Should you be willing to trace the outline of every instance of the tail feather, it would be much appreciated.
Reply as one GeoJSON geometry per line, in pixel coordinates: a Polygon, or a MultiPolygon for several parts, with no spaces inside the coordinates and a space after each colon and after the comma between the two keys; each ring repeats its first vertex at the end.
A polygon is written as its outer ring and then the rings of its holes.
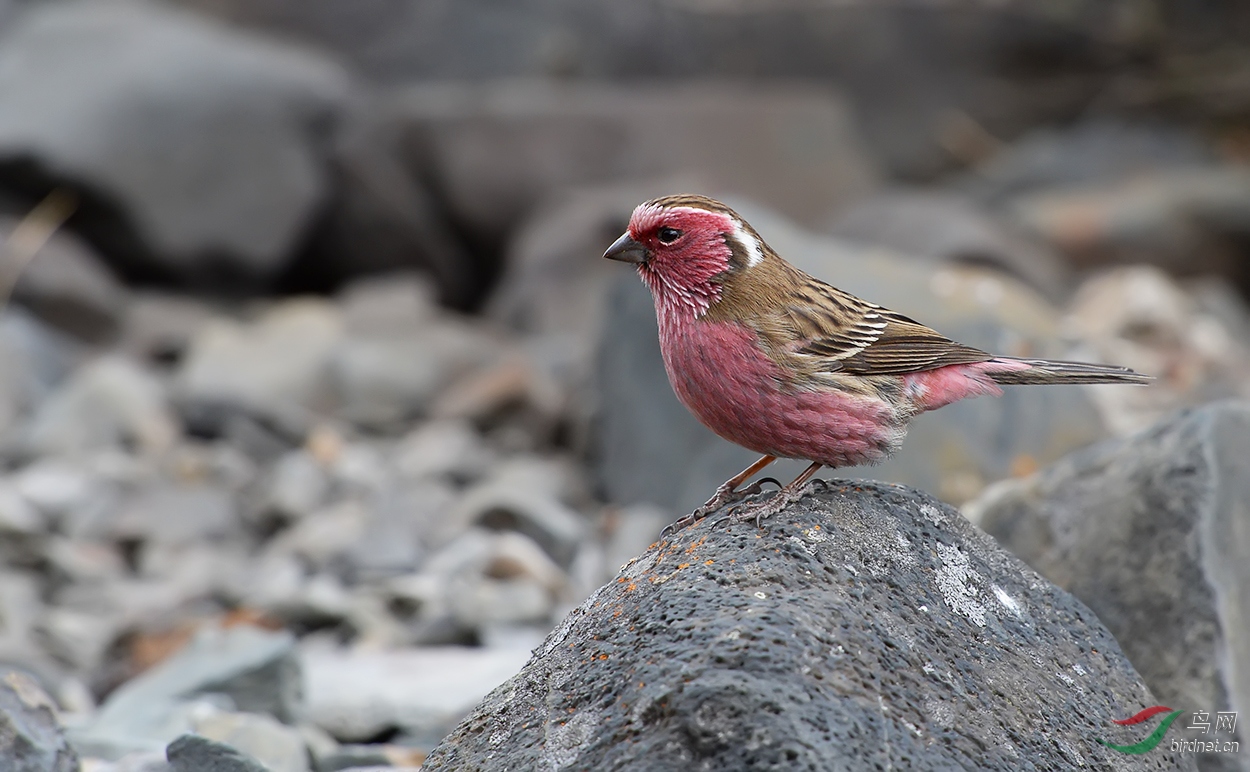
{"type": "Polygon", "coordinates": [[[1155,377],[1138,373],[1128,368],[1106,365],[1054,360],[1022,359],[1007,357],[998,357],[985,364],[1000,362],[1011,365],[1010,369],[996,370],[985,369],[985,374],[998,384],[1005,385],[1076,384],[1114,383],[1127,384],[1145,384],[1153,381],[1155,377]]]}

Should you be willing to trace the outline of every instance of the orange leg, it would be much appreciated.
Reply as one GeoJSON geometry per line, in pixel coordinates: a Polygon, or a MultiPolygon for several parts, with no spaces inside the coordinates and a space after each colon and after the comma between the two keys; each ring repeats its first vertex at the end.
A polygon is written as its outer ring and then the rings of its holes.
{"type": "MultiPolygon", "coordinates": [[[[737,490],[738,486],[776,460],[776,456],[764,455],[745,469],[718,487],[713,497],[699,507],[694,512],[679,519],[662,530],[661,538],[691,525],[724,506],[741,500],[745,494],[737,490]]],[[[750,493],[759,492],[751,489],[750,493]]]]}
{"type": "Polygon", "coordinates": [[[823,465],[818,462],[814,462],[775,495],[766,501],[753,503],[730,515],[730,519],[734,522],[742,522],[750,520],[754,520],[758,528],[764,518],[777,514],[790,504],[798,501],[808,492],[809,482],[812,477],[823,465]]]}

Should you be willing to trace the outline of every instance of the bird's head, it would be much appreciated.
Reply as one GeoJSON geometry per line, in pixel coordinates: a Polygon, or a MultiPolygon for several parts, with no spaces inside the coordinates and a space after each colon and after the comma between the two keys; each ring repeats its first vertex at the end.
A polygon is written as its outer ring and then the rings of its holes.
{"type": "Polygon", "coordinates": [[[729,207],[713,199],[694,195],[675,195],[652,200],[639,205],[632,214],[627,231],[605,253],[603,257],[636,264],[640,275],[652,292],[661,310],[671,310],[693,318],[699,317],[720,300],[724,283],[731,278],[749,270],[764,260],[765,248],[757,233],[729,207]]]}

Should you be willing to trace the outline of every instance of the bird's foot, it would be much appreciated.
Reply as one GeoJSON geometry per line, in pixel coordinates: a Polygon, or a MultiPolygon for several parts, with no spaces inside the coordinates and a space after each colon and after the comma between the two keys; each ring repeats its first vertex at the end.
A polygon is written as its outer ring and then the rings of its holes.
{"type": "Polygon", "coordinates": [[[727,484],[721,485],[710,499],[691,513],[686,515],[665,527],[660,534],[661,539],[689,527],[726,506],[736,504],[748,497],[763,492],[763,483],[772,483],[781,489],[781,482],[771,477],[765,477],[741,489],[735,489],[727,484]]]}
{"type": "Polygon", "coordinates": [[[812,480],[794,488],[783,487],[774,495],[766,500],[749,503],[731,512],[726,519],[730,523],[754,521],[757,528],[762,527],[763,520],[779,513],[791,504],[795,503],[813,491],[816,485],[824,485],[823,481],[817,480],[812,480]]]}

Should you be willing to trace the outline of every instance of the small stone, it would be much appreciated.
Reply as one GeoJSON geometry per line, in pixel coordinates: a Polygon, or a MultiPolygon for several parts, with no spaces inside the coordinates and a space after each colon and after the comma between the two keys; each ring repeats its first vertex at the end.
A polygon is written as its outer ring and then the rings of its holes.
{"type": "Polygon", "coordinates": [[[530,655],[523,649],[484,650],[461,647],[424,647],[397,651],[352,651],[305,648],[303,658],[307,682],[307,718],[343,742],[363,741],[397,728],[413,734],[438,737],[491,688],[516,671],[530,655]]]}
{"type": "Polygon", "coordinates": [[[283,455],[271,468],[267,481],[267,488],[262,497],[262,509],[285,520],[298,520],[317,509],[325,500],[330,490],[330,481],[320,463],[306,450],[297,450],[283,455]]]}
{"type": "Polygon", "coordinates": [[[10,670],[0,675],[0,760],[4,760],[6,772],[78,772],[79,762],[77,755],[67,742],[54,704],[33,679],[19,672],[10,670]]]}
{"type": "Polygon", "coordinates": [[[498,347],[495,341],[466,324],[444,321],[436,324],[426,323],[419,331],[370,337],[348,337],[335,351],[332,364],[332,378],[341,401],[341,413],[347,419],[369,428],[383,428],[428,412],[435,399],[451,383],[493,359],[498,347]]]}
{"type": "Polygon", "coordinates": [[[361,278],[350,283],[339,292],[338,299],[349,335],[368,336],[387,336],[413,334],[418,332],[428,324],[436,314],[437,302],[433,288],[428,279],[416,273],[399,273],[361,278]]]}
{"type": "Polygon", "coordinates": [[[35,573],[0,569],[0,660],[13,663],[34,664],[40,660],[39,652],[42,648],[33,636],[39,619],[44,610],[41,595],[42,591],[40,579],[35,573]]]}
{"type": "Polygon", "coordinates": [[[479,578],[475,580],[454,581],[449,584],[450,603],[457,621],[465,627],[478,629],[494,625],[520,625],[536,623],[550,624],[555,605],[551,591],[540,583],[530,579],[519,578],[502,581],[488,578],[479,578]]]}
{"type": "Polygon", "coordinates": [[[460,482],[472,481],[484,475],[493,460],[493,455],[467,420],[459,419],[443,419],[424,423],[403,438],[393,452],[393,465],[400,475],[408,478],[445,477],[460,482]]]}
{"type": "Polygon", "coordinates": [[[37,627],[40,639],[52,655],[59,660],[68,664],[78,673],[92,673],[101,665],[110,646],[116,640],[124,625],[125,619],[113,614],[103,613],[99,610],[81,610],[64,606],[48,608],[39,621],[37,627]]]}
{"type": "Polygon", "coordinates": [[[214,318],[214,311],[205,302],[189,296],[144,291],[136,293],[128,302],[119,347],[140,361],[171,365],[179,363],[202,328],[214,318]]]}
{"type": "Polygon", "coordinates": [[[138,751],[126,755],[114,762],[106,762],[99,759],[96,764],[88,764],[89,759],[84,759],[82,772],[171,772],[171,768],[163,751],[138,751]]]}
{"type": "Polygon", "coordinates": [[[194,720],[194,730],[198,735],[230,746],[262,763],[269,772],[309,772],[309,760],[302,736],[297,729],[284,725],[268,715],[251,713],[237,713],[212,711],[194,720]]]}
{"type": "Polygon", "coordinates": [[[530,537],[561,565],[568,565],[586,530],[585,522],[580,515],[562,502],[561,498],[570,492],[571,482],[568,470],[556,464],[528,459],[509,462],[497,468],[492,476],[469,490],[440,524],[439,533],[445,536],[475,525],[497,530],[513,530],[530,537]]]}
{"type": "Polygon", "coordinates": [[[29,536],[41,532],[46,522],[41,512],[29,503],[9,480],[0,479],[0,533],[9,537],[21,535],[29,536]]]}
{"type": "Polygon", "coordinates": [[[184,485],[160,483],[140,490],[134,495],[122,500],[110,534],[120,539],[140,539],[163,545],[184,545],[203,540],[220,540],[236,534],[241,526],[234,498],[230,492],[219,487],[202,484],[184,485]]]}
{"type": "Polygon", "coordinates": [[[337,753],[327,759],[319,769],[319,772],[360,772],[370,770],[381,772],[402,772],[402,770],[418,770],[426,755],[423,750],[403,746],[383,744],[363,744],[359,745],[342,745],[337,753]]]}
{"type": "Polygon", "coordinates": [[[280,419],[293,408],[315,409],[327,407],[330,399],[327,387],[331,357],[343,334],[343,320],[337,307],[325,300],[297,299],[280,303],[249,324],[220,319],[205,325],[194,338],[178,375],[177,390],[182,399],[193,402],[231,404],[280,419]]]}
{"type": "Polygon", "coordinates": [[[49,458],[26,467],[16,476],[15,483],[18,492],[29,502],[47,516],[61,518],[83,508],[89,508],[89,504],[101,493],[98,479],[80,465],[65,460],[49,458]]]}
{"type": "Polygon", "coordinates": [[[228,745],[193,734],[184,734],[169,744],[166,753],[172,772],[271,772],[266,766],[254,758],[228,745]]]}
{"type": "Polygon", "coordinates": [[[316,567],[325,568],[349,550],[358,542],[365,531],[370,514],[366,506],[357,501],[347,500],[310,514],[274,539],[269,548],[273,552],[296,556],[316,567]]]}

